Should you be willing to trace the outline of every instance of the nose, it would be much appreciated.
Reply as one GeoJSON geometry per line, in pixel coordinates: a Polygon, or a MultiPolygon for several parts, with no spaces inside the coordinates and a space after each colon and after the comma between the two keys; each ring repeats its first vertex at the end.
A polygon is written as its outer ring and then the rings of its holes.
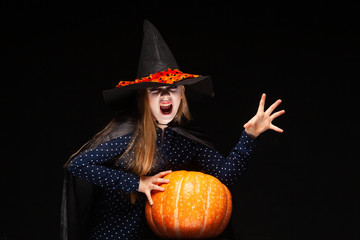
{"type": "Polygon", "coordinates": [[[161,88],[160,91],[160,96],[163,96],[170,95],[170,92],[168,88],[161,88]]]}

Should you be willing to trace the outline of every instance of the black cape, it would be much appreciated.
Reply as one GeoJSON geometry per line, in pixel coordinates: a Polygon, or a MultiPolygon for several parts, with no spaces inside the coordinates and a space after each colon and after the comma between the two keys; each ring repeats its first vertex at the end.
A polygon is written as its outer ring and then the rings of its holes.
{"type": "MultiPolygon", "coordinates": [[[[88,235],[90,231],[89,227],[95,204],[103,191],[102,188],[73,176],[65,169],[64,174],[62,193],[60,237],[61,240],[78,240],[89,239],[88,235]]],[[[193,122],[189,122],[183,126],[176,126],[170,123],[169,127],[176,132],[211,148],[214,148],[208,137],[200,131],[200,129],[193,122]]],[[[117,129],[106,136],[102,142],[105,142],[110,140],[133,132],[135,124],[133,120],[127,120],[119,125],[117,129]]],[[[144,232],[150,232],[148,230],[144,232]]]]}

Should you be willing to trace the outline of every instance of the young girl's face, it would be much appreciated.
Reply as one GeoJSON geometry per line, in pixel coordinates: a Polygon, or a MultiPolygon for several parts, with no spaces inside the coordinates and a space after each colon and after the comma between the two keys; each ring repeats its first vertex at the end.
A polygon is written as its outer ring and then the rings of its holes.
{"type": "Polygon", "coordinates": [[[157,120],[160,124],[167,124],[172,121],[176,114],[179,108],[180,103],[182,98],[183,86],[171,85],[173,86],[165,86],[149,88],[147,89],[148,93],[149,106],[153,115],[157,120]]]}

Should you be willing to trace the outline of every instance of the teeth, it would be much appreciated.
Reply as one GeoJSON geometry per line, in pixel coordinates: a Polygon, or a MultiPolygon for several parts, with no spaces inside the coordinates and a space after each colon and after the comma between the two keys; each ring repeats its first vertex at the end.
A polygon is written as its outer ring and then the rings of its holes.
{"type": "Polygon", "coordinates": [[[172,103],[169,103],[165,104],[160,104],[160,106],[164,106],[164,107],[172,105],[170,104],[172,103]]]}

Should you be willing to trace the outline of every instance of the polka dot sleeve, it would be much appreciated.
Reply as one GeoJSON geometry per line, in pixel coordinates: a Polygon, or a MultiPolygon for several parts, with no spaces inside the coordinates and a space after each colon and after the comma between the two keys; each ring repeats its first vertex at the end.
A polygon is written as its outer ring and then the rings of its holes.
{"type": "Polygon", "coordinates": [[[244,131],[243,131],[239,141],[235,147],[232,150],[227,158],[215,150],[206,147],[202,145],[197,147],[198,162],[202,168],[207,173],[212,175],[216,177],[222,182],[227,185],[233,184],[238,178],[245,170],[248,161],[252,154],[253,150],[255,147],[255,141],[244,131]]]}
{"type": "Polygon", "coordinates": [[[123,171],[102,166],[102,164],[114,157],[122,154],[125,150],[131,137],[129,136],[123,136],[101,144],[78,155],[74,158],[68,168],[71,174],[84,180],[105,188],[116,190],[120,190],[124,192],[134,192],[138,190],[140,178],[134,174],[123,171]]]}

